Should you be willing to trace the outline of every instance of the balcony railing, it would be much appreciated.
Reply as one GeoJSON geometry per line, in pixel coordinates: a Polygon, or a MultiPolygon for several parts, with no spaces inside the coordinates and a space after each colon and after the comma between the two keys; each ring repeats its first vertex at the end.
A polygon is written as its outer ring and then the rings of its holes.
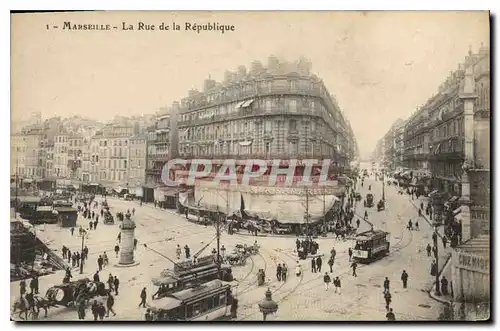
{"type": "Polygon", "coordinates": [[[146,174],[159,175],[161,174],[162,169],[152,168],[150,169],[146,169],[146,174]]]}
{"type": "MultiPolygon", "coordinates": [[[[192,154],[186,153],[181,153],[181,157],[185,159],[207,159],[211,160],[218,159],[229,159],[242,160],[253,159],[270,160],[274,159],[287,160],[295,159],[299,160],[310,159],[316,159],[320,160],[325,159],[333,159],[336,157],[333,155],[329,157],[325,155],[323,157],[320,152],[290,153],[260,153],[242,154],[224,153],[220,152],[216,152],[209,155],[192,154]]],[[[341,154],[336,155],[341,157],[341,154]]]]}

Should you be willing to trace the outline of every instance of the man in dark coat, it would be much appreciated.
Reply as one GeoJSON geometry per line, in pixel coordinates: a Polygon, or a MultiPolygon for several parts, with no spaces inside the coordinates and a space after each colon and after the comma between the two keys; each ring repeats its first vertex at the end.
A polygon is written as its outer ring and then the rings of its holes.
{"type": "Polygon", "coordinates": [[[106,313],[106,309],[103,304],[102,302],[101,302],[98,307],[97,310],[99,318],[102,321],[104,318],[106,313]]]}
{"type": "Polygon", "coordinates": [[[389,293],[390,289],[390,282],[388,278],[389,277],[385,277],[385,279],[383,285],[384,289],[384,293],[389,293]]]}
{"type": "Polygon", "coordinates": [[[392,300],[391,294],[388,292],[387,291],[384,295],[384,297],[386,304],[386,310],[389,310],[389,307],[392,300]]]}
{"type": "Polygon", "coordinates": [[[448,295],[448,281],[444,275],[441,279],[441,291],[443,295],[448,295]]]}
{"type": "Polygon", "coordinates": [[[349,262],[351,262],[353,253],[352,249],[349,247],[348,250],[349,262]]]}
{"type": "Polygon", "coordinates": [[[93,277],[93,281],[96,282],[100,282],[99,271],[96,271],[96,272],[93,277]]]}
{"type": "Polygon", "coordinates": [[[322,262],[322,260],[320,256],[318,256],[316,260],[316,267],[318,272],[321,272],[322,262]]]}
{"type": "Polygon", "coordinates": [[[311,269],[312,273],[316,273],[316,260],[317,259],[313,258],[311,260],[311,269]]]}
{"type": "Polygon", "coordinates": [[[106,317],[109,317],[109,313],[112,312],[114,317],[116,314],[113,309],[114,303],[114,299],[111,293],[109,293],[107,299],[106,303],[107,311],[106,317]]]}
{"type": "Polygon", "coordinates": [[[331,256],[328,261],[328,264],[330,268],[330,271],[332,274],[333,270],[334,260],[331,256]]]}
{"type": "Polygon", "coordinates": [[[140,295],[141,301],[139,305],[140,308],[141,306],[145,308],[146,306],[146,300],[147,296],[146,289],[145,286],[142,290],[140,295]]]}
{"type": "Polygon", "coordinates": [[[397,320],[395,318],[394,312],[393,314],[393,310],[391,307],[389,311],[386,315],[387,320],[389,321],[393,321],[397,320]]]}
{"type": "Polygon", "coordinates": [[[79,303],[78,308],[78,316],[79,320],[84,320],[85,318],[85,301],[83,300],[79,303]]]}
{"type": "Polygon", "coordinates": [[[103,259],[101,255],[99,255],[99,258],[97,260],[99,271],[102,271],[103,261],[103,259]]]}
{"type": "Polygon", "coordinates": [[[357,277],[356,268],[357,270],[357,263],[355,262],[354,261],[351,265],[352,271],[353,269],[352,276],[357,277]]]}
{"type": "Polygon", "coordinates": [[[401,276],[401,279],[403,283],[403,288],[407,288],[408,275],[404,269],[401,276]]]}
{"type": "Polygon", "coordinates": [[[96,299],[95,301],[94,299],[94,301],[91,306],[91,310],[94,317],[94,321],[97,321],[98,319],[98,314],[99,316],[98,310],[99,312],[99,306],[96,299]]]}
{"type": "Polygon", "coordinates": [[[282,281],[281,280],[282,267],[280,263],[279,265],[278,263],[276,271],[276,276],[278,281],[282,281]]]}
{"type": "Polygon", "coordinates": [[[118,294],[119,284],[120,284],[119,280],[115,275],[113,285],[114,285],[115,293],[116,297],[118,294]]]}

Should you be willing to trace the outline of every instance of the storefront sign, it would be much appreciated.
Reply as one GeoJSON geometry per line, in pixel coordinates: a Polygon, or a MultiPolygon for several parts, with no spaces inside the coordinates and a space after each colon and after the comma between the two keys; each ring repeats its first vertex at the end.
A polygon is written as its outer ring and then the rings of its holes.
{"type": "Polygon", "coordinates": [[[458,262],[457,267],[462,269],[466,269],[483,273],[489,273],[489,267],[490,261],[488,257],[475,255],[464,253],[458,253],[458,262]]]}

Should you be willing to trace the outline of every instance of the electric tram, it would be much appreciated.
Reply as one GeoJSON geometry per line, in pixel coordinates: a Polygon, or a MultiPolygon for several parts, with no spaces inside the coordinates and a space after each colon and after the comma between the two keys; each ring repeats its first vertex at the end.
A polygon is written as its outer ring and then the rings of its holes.
{"type": "Polygon", "coordinates": [[[363,220],[371,226],[371,230],[363,232],[356,235],[355,240],[356,241],[355,246],[353,250],[353,258],[356,262],[365,263],[369,263],[382,257],[388,254],[390,245],[389,238],[390,233],[380,230],[373,230],[373,224],[365,219],[363,220]]]}
{"type": "Polygon", "coordinates": [[[232,283],[223,281],[217,279],[206,283],[195,285],[188,289],[169,294],[165,297],[156,301],[150,306],[153,316],[153,321],[212,321],[227,318],[235,314],[237,307],[237,301],[233,294],[233,289],[236,285],[232,283]]]}

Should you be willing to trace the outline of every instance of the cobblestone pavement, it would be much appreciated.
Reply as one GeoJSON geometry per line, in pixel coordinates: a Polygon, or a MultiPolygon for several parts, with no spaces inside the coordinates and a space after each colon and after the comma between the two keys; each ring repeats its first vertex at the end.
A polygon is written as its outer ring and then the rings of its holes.
{"type": "MultiPolygon", "coordinates": [[[[268,287],[273,293],[273,298],[279,305],[279,311],[267,320],[385,320],[386,311],[382,291],[383,279],[388,276],[391,281],[392,307],[398,320],[436,320],[443,306],[431,299],[427,292],[433,280],[429,273],[431,260],[425,252],[426,245],[431,242],[431,228],[423,219],[419,221],[421,231],[409,231],[405,228],[409,218],[417,220],[417,211],[407,196],[398,195],[394,187],[390,186],[385,189],[387,203],[385,211],[377,212],[376,207],[368,208],[369,219],[375,226],[391,233],[391,253],[382,260],[358,267],[358,277],[351,276],[347,251],[354,242],[337,240],[330,237],[317,239],[320,246],[320,253],[327,255],[333,246],[338,252],[332,276],[340,276],[342,283],[342,294],[336,294],[332,289],[326,291],[323,282],[323,274],[310,272],[310,260],[300,261],[304,272],[300,278],[293,274],[297,259],[294,250],[295,238],[261,237],[222,233],[221,242],[229,253],[237,243],[252,245],[256,239],[261,246],[260,253],[251,257],[244,266],[234,266],[233,272],[239,284],[236,292],[239,299],[238,320],[261,320],[262,316],[258,309],[258,304],[268,287]],[[287,263],[290,274],[286,283],[278,282],[274,276],[276,263],[287,263]],[[264,268],[267,277],[266,286],[257,286],[256,271],[264,268]],[[409,273],[409,287],[403,290],[400,277],[404,268],[409,273]]],[[[116,317],[111,317],[106,320],[142,320],[145,312],[144,308],[138,308],[140,291],[146,286],[149,299],[155,290],[151,278],[159,275],[162,269],[172,267],[172,262],[146,249],[144,244],[174,259],[176,245],[189,245],[193,254],[215,237],[215,229],[211,226],[202,226],[187,221],[185,217],[172,211],[158,209],[146,204],[139,208],[139,203],[108,198],[112,214],[135,207],[136,236],[139,242],[135,259],[141,264],[130,268],[118,268],[113,265],[118,262],[113,252],[119,231],[118,222],[113,225],[105,225],[100,222],[96,230],[91,230],[85,243],[89,249],[89,260],[82,276],[76,268],[73,272],[74,278],[92,277],[97,268],[97,256],[106,251],[110,259],[110,265],[101,272],[101,279],[107,279],[110,272],[121,280],[121,290],[115,301],[116,317]]],[[[69,230],[59,228],[55,225],[37,226],[37,235],[59,254],[63,244],[73,251],[81,247],[81,238],[70,234],[69,230]]],[[[73,309],[62,307],[50,310],[46,320],[77,320],[77,313],[73,309]]],[[[64,272],[39,278],[42,295],[52,285],[61,282],[64,272]]],[[[382,183],[367,179],[363,188],[358,189],[364,198],[371,183],[376,202],[380,199],[382,183]]],[[[12,282],[11,287],[11,303],[19,294],[19,282],[12,282]]],[[[88,228],[88,220],[79,219],[78,224],[88,228]]],[[[362,203],[357,208],[357,213],[363,216],[364,210],[362,203]]],[[[206,249],[207,255],[215,245],[215,241],[206,249]]],[[[442,260],[447,252],[441,248],[440,253],[442,260]]]]}

